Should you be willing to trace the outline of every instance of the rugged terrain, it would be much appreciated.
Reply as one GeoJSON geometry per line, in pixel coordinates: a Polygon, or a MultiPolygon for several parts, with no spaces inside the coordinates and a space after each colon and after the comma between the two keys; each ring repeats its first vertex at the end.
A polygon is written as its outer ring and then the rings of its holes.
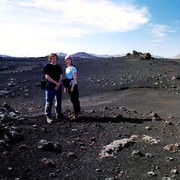
{"type": "MultiPolygon", "coordinates": [[[[141,60],[122,57],[121,58],[101,59],[75,59],[74,62],[78,69],[79,88],[82,111],[77,122],[70,122],[66,117],[60,121],[56,121],[52,124],[47,124],[43,114],[44,110],[44,92],[40,87],[43,66],[47,63],[47,59],[43,58],[27,59],[0,59],[0,172],[0,179],[4,180],[27,179],[46,180],[48,179],[59,180],[67,179],[72,180],[86,179],[111,180],[117,179],[130,180],[144,180],[148,179],[161,180],[180,179],[180,113],[179,109],[180,105],[180,82],[179,80],[180,64],[179,60],[163,59],[141,60]]],[[[63,99],[62,103],[64,115],[67,117],[72,110],[72,106],[67,94],[63,94],[63,99]]],[[[61,58],[58,63],[65,69],[63,60],[61,58]]]]}

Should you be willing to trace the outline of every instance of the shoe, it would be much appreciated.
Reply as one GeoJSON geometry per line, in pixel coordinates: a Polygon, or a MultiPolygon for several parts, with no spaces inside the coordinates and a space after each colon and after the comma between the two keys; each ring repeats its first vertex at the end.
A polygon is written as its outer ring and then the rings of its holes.
{"type": "Polygon", "coordinates": [[[69,119],[71,119],[74,115],[75,117],[74,113],[70,115],[69,114],[69,119]]]}
{"type": "Polygon", "coordinates": [[[51,118],[52,117],[46,116],[47,120],[47,123],[51,124],[53,121],[51,118]]]}
{"type": "Polygon", "coordinates": [[[75,115],[71,117],[70,120],[71,121],[76,121],[77,119],[77,115],[76,117],[75,115]]]}

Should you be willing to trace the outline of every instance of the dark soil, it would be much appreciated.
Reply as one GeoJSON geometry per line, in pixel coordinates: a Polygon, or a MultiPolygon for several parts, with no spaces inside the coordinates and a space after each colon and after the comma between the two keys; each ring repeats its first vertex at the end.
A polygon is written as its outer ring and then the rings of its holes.
{"type": "MultiPolygon", "coordinates": [[[[179,109],[180,105],[180,83],[179,79],[180,65],[179,60],[162,59],[143,60],[123,58],[101,59],[87,59],[73,60],[78,69],[79,88],[82,111],[77,121],[71,122],[66,118],[60,120],[56,120],[51,124],[47,124],[44,114],[44,92],[40,87],[43,66],[47,63],[47,59],[0,59],[0,66],[0,144],[0,179],[5,180],[28,180],[45,180],[49,179],[58,180],[96,180],[112,180],[116,179],[127,180],[141,180],[152,179],[156,180],[167,179],[180,179],[180,113],[179,109]],[[104,146],[109,144],[116,140],[121,140],[125,138],[129,138],[135,134],[137,137],[132,144],[119,149],[117,153],[111,157],[101,157],[100,154],[104,146]],[[38,144],[42,139],[60,146],[56,149],[50,148],[40,149],[38,144]],[[21,134],[21,138],[14,139],[10,139],[9,133],[11,129],[15,129],[21,134]],[[157,143],[149,142],[143,140],[144,135],[156,140],[157,143]],[[9,112],[6,116],[10,118],[4,118],[4,111],[9,112]],[[155,120],[152,112],[160,118],[155,120]],[[15,117],[11,116],[12,111],[18,116],[15,117]],[[168,145],[172,145],[170,149],[164,148],[168,145]]],[[[68,94],[63,94],[63,99],[62,103],[64,116],[67,117],[72,110],[72,106],[68,94]]],[[[59,64],[65,69],[63,60],[59,60],[59,64]]]]}

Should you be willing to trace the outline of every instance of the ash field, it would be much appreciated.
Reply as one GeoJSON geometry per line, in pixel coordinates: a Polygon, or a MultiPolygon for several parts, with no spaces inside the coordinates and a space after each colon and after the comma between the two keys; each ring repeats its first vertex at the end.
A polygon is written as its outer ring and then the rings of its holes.
{"type": "MultiPolygon", "coordinates": [[[[55,121],[51,124],[47,124],[44,114],[44,91],[40,89],[40,84],[43,74],[42,70],[44,66],[48,62],[46,58],[22,58],[0,59],[0,169],[0,179],[5,180],[77,180],[81,179],[86,180],[144,180],[148,179],[159,180],[169,180],[180,179],[180,64],[179,60],[171,59],[157,59],[143,60],[127,57],[103,59],[98,58],[94,59],[74,59],[74,63],[78,69],[78,83],[82,110],[77,121],[72,122],[65,118],[60,121],[55,121]]],[[[63,94],[62,106],[63,114],[67,117],[72,110],[72,106],[68,94],[63,94]]],[[[65,70],[64,61],[60,58],[58,62],[65,70]]]]}

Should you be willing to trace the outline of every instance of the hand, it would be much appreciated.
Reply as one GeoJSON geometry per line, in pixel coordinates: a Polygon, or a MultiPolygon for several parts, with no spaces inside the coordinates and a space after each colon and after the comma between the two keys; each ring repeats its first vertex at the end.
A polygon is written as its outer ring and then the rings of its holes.
{"type": "Polygon", "coordinates": [[[67,93],[67,89],[65,87],[64,89],[64,93],[66,94],[67,93]]]}
{"type": "Polygon", "coordinates": [[[70,91],[71,93],[74,89],[75,88],[71,87],[70,91]]]}
{"type": "Polygon", "coordinates": [[[62,84],[59,82],[55,84],[58,86],[60,86],[62,84]]]}
{"type": "Polygon", "coordinates": [[[59,86],[55,86],[57,87],[53,88],[57,91],[59,88],[59,86]]]}

